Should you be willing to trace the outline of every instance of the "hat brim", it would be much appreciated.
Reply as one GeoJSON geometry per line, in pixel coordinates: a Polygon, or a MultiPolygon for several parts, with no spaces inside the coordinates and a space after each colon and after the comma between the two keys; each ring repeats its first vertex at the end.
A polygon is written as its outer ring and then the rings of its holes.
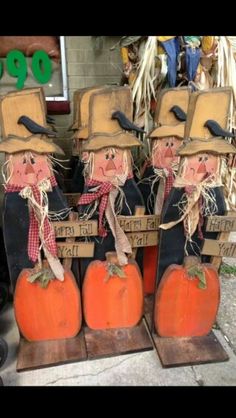
{"type": "Polygon", "coordinates": [[[68,131],[77,130],[79,126],[79,122],[77,121],[76,121],[72,123],[68,129],[68,131]]]}
{"type": "Polygon", "coordinates": [[[114,135],[109,135],[104,133],[91,135],[87,143],[85,143],[83,147],[83,151],[95,151],[103,148],[114,147],[125,149],[126,148],[130,148],[136,146],[142,146],[142,142],[137,138],[133,135],[126,132],[122,132],[114,135]]]}
{"type": "Polygon", "coordinates": [[[224,139],[212,138],[212,139],[207,141],[205,140],[198,139],[194,139],[185,144],[178,149],[177,154],[181,156],[193,155],[198,153],[209,152],[215,154],[227,154],[231,153],[235,154],[236,152],[236,147],[235,147],[231,144],[230,144],[225,140],[224,139]]]}
{"type": "Polygon", "coordinates": [[[151,139],[168,137],[170,136],[174,136],[180,139],[184,139],[184,135],[185,123],[181,123],[174,126],[170,126],[166,125],[161,126],[153,130],[149,136],[151,139]]]}
{"type": "Polygon", "coordinates": [[[25,138],[12,135],[10,135],[0,143],[0,152],[8,153],[11,154],[23,151],[31,151],[36,152],[40,154],[49,153],[54,153],[64,155],[64,151],[57,145],[44,137],[40,135],[33,135],[29,137],[25,138]]]}

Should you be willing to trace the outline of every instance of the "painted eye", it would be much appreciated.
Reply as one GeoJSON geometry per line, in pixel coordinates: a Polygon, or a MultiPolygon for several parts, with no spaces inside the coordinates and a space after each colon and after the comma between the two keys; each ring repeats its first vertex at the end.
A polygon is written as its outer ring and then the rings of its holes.
{"type": "Polygon", "coordinates": [[[167,148],[169,145],[168,141],[165,145],[167,148]]]}
{"type": "Polygon", "coordinates": [[[23,160],[23,164],[26,164],[26,158],[24,156],[23,160]]]}
{"type": "Polygon", "coordinates": [[[115,157],[114,153],[113,155],[112,153],[111,158],[114,159],[115,157]]]}
{"type": "Polygon", "coordinates": [[[33,159],[31,156],[30,161],[32,165],[36,163],[35,162],[34,157],[33,159]]]}
{"type": "Polygon", "coordinates": [[[106,161],[107,160],[109,159],[109,155],[106,154],[105,157],[106,161]]]}
{"type": "Polygon", "coordinates": [[[203,159],[202,157],[199,157],[198,161],[199,160],[200,163],[203,159]]]}
{"type": "Polygon", "coordinates": [[[171,145],[172,148],[174,145],[174,143],[169,144],[171,145]]]}

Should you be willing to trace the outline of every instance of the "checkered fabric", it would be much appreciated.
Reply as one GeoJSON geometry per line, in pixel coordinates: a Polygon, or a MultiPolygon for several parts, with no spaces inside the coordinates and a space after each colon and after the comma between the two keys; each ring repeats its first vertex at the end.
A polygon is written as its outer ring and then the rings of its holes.
{"type": "Polygon", "coordinates": [[[86,181],[85,185],[89,187],[93,187],[100,186],[98,190],[95,192],[90,192],[82,194],[78,201],[77,205],[87,205],[94,201],[98,199],[100,200],[99,207],[99,227],[98,231],[100,236],[104,237],[107,236],[107,232],[103,225],[103,221],[104,213],[107,207],[108,202],[109,192],[112,190],[113,186],[110,182],[100,182],[95,180],[91,180],[91,179],[86,181]]]}
{"type": "Polygon", "coordinates": [[[174,179],[175,179],[172,169],[169,168],[168,171],[168,175],[165,179],[165,185],[164,198],[164,202],[168,196],[170,192],[172,187],[173,187],[174,179]]]}
{"type": "MultiPolygon", "coordinates": [[[[29,259],[36,263],[39,253],[40,242],[39,229],[39,225],[40,219],[38,219],[34,211],[33,206],[30,209],[30,222],[28,238],[28,253],[29,259]]],[[[51,224],[47,218],[45,218],[43,224],[43,240],[44,244],[51,255],[55,257],[57,256],[57,249],[54,230],[51,224]]],[[[40,193],[39,188],[34,184],[31,188],[35,199],[37,203],[41,206],[43,206],[43,203],[40,198],[40,193]]]]}
{"type": "MultiPolygon", "coordinates": [[[[30,207],[29,220],[28,245],[28,255],[30,260],[36,262],[38,258],[40,245],[39,226],[39,221],[32,207],[30,207]]],[[[57,248],[55,238],[54,230],[47,217],[46,219],[45,217],[43,225],[43,240],[45,245],[48,250],[53,256],[57,256],[57,248]]],[[[39,189],[37,185],[32,185],[31,188],[35,199],[38,204],[43,205],[43,202],[40,201],[40,193],[39,189]]],[[[21,191],[24,188],[22,187],[12,185],[6,186],[5,192],[8,193],[21,191]]],[[[55,177],[52,175],[49,179],[51,183],[51,185],[55,187],[57,184],[55,177]]]]}

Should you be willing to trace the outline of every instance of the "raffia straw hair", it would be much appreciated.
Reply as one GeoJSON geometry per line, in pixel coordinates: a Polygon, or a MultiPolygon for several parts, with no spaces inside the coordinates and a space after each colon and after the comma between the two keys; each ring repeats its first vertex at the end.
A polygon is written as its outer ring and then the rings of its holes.
{"type": "Polygon", "coordinates": [[[3,184],[3,185],[5,189],[10,180],[13,174],[13,170],[12,156],[10,155],[9,157],[4,163],[1,169],[1,171],[4,183],[3,184]]]}

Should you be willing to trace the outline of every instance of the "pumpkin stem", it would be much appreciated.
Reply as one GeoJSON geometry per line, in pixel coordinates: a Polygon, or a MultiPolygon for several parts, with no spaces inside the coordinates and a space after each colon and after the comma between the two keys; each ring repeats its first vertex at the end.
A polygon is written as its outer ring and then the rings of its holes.
{"type": "Polygon", "coordinates": [[[196,266],[200,264],[201,262],[199,257],[195,256],[186,256],[184,257],[183,266],[187,269],[188,269],[194,266],[196,266]]]}
{"type": "Polygon", "coordinates": [[[105,257],[106,255],[106,261],[110,264],[119,266],[120,265],[118,260],[117,253],[113,251],[114,252],[106,252],[105,257]]]}

